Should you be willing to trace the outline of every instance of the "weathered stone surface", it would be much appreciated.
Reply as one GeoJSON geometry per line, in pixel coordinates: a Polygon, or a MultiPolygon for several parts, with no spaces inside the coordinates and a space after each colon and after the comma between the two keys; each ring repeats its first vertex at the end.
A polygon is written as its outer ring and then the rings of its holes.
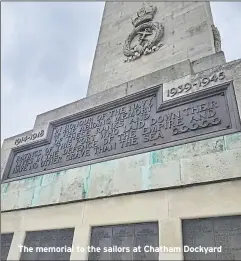
{"type": "MultiPolygon", "coordinates": [[[[88,195],[90,179],[90,174],[91,166],[86,166],[82,168],[77,168],[69,170],[67,175],[66,178],[62,177],[62,183],[59,185],[61,186],[60,201],[62,202],[74,200],[77,200],[81,198],[84,199],[89,197],[88,195]]],[[[66,172],[66,170],[62,175],[64,176],[66,172]]]]}
{"type": "MultiPolygon", "coordinates": [[[[240,78],[234,80],[233,83],[235,87],[235,93],[238,106],[239,111],[239,115],[241,118],[241,87],[240,89],[241,83],[241,75],[240,73],[240,78]]],[[[241,61],[240,63],[240,72],[241,70],[241,61]]]]}
{"type": "Polygon", "coordinates": [[[47,185],[36,188],[35,188],[32,200],[31,202],[32,206],[35,205],[43,204],[48,205],[50,201],[52,203],[50,204],[60,203],[61,201],[61,187],[62,183],[58,181],[57,181],[51,185],[47,185]]]}
{"type": "Polygon", "coordinates": [[[1,211],[8,210],[16,209],[15,208],[18,198],[18,191],[14,192],[9,192],[3,193],[1,190],[1,211]]]}
{"type": "Polygon", "coordinates": [[[191,64],[189,60],[186,60],[182,62],[157,71],[156,70],[152,73],[136,79],[131,81],[127,82],[127,94],[131,94],[140,90],[146,89],[148,87],[171,81],[175,79],[177,79],[186,75],[190,75],[192,73],[192,69],[191,64]]]}
{"type": "Polygon", "coordinates": [[[114,192],[114,185],[113,181],[115,173],[115,163],[110,162],[106,163],[101,166],[99,164],[97,165],[92,167],[93,174],[93,178],[91,174],[91,180],[90,189],[89,193],[90,197],[100,197],[106,195],[112,195],[114,192]],[[108,164],[109,166],[106,165],[108,164]]]}
{"type": "Polygon", "coordinates": [[[17,190],[17,199],[15,203],[14,209],[22,208],[26,208],[31,207],[32,203],[32,198],[34,194],[35,189],[33,188],[29,188],[31,189],[21,189],[17,190]]]}
{"type": "Polygon", "coordinates": [[[234,150],[216,153],[202,156],[189,159],[181,159],[180,163],[181,165],[181,175],[183,184],[199,183],[209,181],[225,179],[230,178],[241,178],[241,149],[234,149],[234,150]]]}
{"type": "Polygon", "coordinates": [[[179,161],[171,161],[165,164],[158,164],[151,166],[148,173],[149,185],[146,189],[157,189],[161,187],[162,188],[173,186],[178,186],[181,184],[181,180],[180,171],[181,173],[180,165],[179,161]]]}
{"type": "Polygon", "coordinates": [[[225,149],[230,150],[230,149],[234,149],[241,148],[241,133],[235,133],[237,134],[229,135],[224,136],[225,145],[225,149]]]}
{"type": "Polygon", "coordinates": [[[126,157],[119,160],[115,160],[92,165],[91,167],[90,178],[89,197],[102,197],[100,196],[119,194],[126,193],[126,191],[138,191],[142,190],[143,183],[142,176],[143,168],[149,164],[148,155],[146,154],[140,154],[135,156],[135,160],[131,157],[126,157]]]}
{"type": "Polygon", "coordinates": [[[213,36],[211,32],[211,24],[213,24],[212,18],[208,2],[194,3],[187,5],[183,3],[173,2],[169,4],[165,2],[150,2],[157,7],[157,12],[153,20],[163,24],[164,28],[164,36],[162,41],[164,45],[160,50],[150,55],[142,57],[132,63],[125,63],[121,62],[121,57],[124,61],[125,58],[122,50],[124,42],[128,35],[133,29],[131,22],[131,18],[141,7],[141,3],[120,3],[117,8],[116,3],[108,2],[105,7],[102,25],[100,32],[88,90],[88,96],[95,94],[108,88],[111,88],[124,82],[127,82],[152,72],[183,61],[189,59],[193,61],[207,55],[214,54],[214,49],[213,36]],[[116,65],[113,70],[113,63],[116,65]],[[178,49],[175,45],[179,45],[178,49]],[[108,59],[103,58],[108,57],[108,59]]]}
{"type": "Polygon", "coordinates": [[[219,136],[221,137],[190,143],[178,146],[172,147],[166,149],[153,151],[150,155],[151,155],[151,164],[155,165],[156,164],[166,164],[172,161],[188,158],[192,159],[194,157],[199,157],[203,155],[208,155],[213,153],[220,152],[224,151],[224,136],[219,136]]]}
{"type": "Polygon", "coordinates": [[[4,170],[5,168],[9,157],[11,152],[11,149],[5,150],[2,149],[1,152],[1,178],[2,180],[2,176],[4,172],[4,170]]]}
{"type": "Polygon", "coordinates": [[[196,73],[210,69],[221,65],[225,64],[226,60],[223,52],[221,50],[221,52],[213,54],[213,55],[206,56],[197,60],[192,62],[192,65],[194,73],[196,73]]]}
{"type": "Polygon", "coordinates": [[[169,188],[201,182],[219,181],[225,179],[230,179],[241,177],[240,154],[240,134],[234,134],[186,144],[181,146],[177,146],[151,152],[100,163],[59,172],[7,183],[1,184],[2,202],[2,211],[15,209],[60,203],[93,198],[111,196],[126,193],[130,193],[152,189],[158,189],[169,188]]]}

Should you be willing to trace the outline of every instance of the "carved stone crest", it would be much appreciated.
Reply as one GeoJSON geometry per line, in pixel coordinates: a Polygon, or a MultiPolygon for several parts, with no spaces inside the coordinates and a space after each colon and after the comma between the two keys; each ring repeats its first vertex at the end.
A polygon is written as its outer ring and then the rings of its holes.
{"type": "Polygon", "coordinates": [[[221,38],[218,28],[216,26],[212,25],[212,29],[214,41],[215,50],[216,52],[220,52],[221,50],[221,38]]]}
{"type": "Polygon", "coordinates": [[[164,45],[160,42],[164,34],[164,29],[163,25],[158,22],[152,22],[157,10],[157,6],[152,6],[145,4],[143,4],[142,8],[138,11],[132,19],[132,23],[134,27],[133,31],[129,35],[125,41],[123,51],[126,58],[123,62],[129,62],[135,60],[139,58],[143,55],[147,55],[152,53],[158,50],[164,45]]]}

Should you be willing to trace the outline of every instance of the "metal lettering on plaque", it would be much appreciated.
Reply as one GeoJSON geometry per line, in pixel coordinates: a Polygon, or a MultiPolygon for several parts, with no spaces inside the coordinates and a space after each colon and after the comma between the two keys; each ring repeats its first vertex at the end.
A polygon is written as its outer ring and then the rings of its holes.
{"type": "Polygon", "coordinates": [[[160,93],[162,93],[159,86],[105,105],[86,111],[81,114],[77,115],[51,123],[49,130],[49,140],[48,144],[40,145],[36,142],[31,145],[24,145],[14,148],[4,174],[3,179],[9,179],[36,173],[58,169],[75,164],[81,164],[93,161],[107,160],[108,157],[129,155],[141,152],[184,143],[224,134],[235,132],[240,129],[240,122],[233,88],[231,84],[227,84],[220,87],[199,92],[167,102],[163,102],[160,93]]]}
{"type": "Polygon", "coordinates": [[[97,260],[154,260],[158,260],[158,252],[150,251],[144,249],[145,246],[152,247],[159,247],[159,243],[158,222],[153,222],[151,223],[131,224],[111,226],[93,227],[91,234],[90,251],[88,260],[96,261],[97,260]]]}
{"type": "Polygon", "coordinates": [[[8,256],[12,241],[13,235],[13,233],[8,233],[4,234],[1,234],[1,261],[6,261],[8,256]]]}
{"type": "Polygon", "coordinates": [[[186,252],[184,251],[184,259],[187,260],[241,260],[241,216],[231,216],[229,217],[222,217],[191,220],[183,220],[183,238],[184,250],[186,247],[186,252]],[[194,247],[198,247],[202,251],[188,251],[188,246],[189,248],[194,247]],[[205,253],[204,246],[208,252],[205,253]]]}
{"type": "Polygon", "coordinates": [[[22,252],[20,260],[24,261],[27,260],[65,260],[70,260],[70,258],[73,236],[74,231],[73,227],[68,229],[58,229],[54,230],[36,231],[27,232],[25,239],[24,244],[28,249],[32,248],[32,251],[28,251],[22,252]]]}

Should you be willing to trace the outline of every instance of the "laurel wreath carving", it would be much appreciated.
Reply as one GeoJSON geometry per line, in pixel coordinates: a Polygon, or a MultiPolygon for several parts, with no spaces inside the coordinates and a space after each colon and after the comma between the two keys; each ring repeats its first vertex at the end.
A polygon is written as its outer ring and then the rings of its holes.
{"type": "Polygon", "coordinates": [[[123,51],[125,56],[127,56],[127,57],[124,62],[129,62],[137,59],[142,55],[147,55],[154,52],[158,50],[162,45],[160,42],[164,34],[164,29],[163,25],[157,22],[149,22],[140,25],[133,30],[126,40],[124,44],[123,51]],[[137,48],[131,48],[131,43],[136,36],[137,36],[138,32],[144,31],[146,29],[150,29],[155,32],[155,36],[154,37],[151,41],[147,40],[147,42],[144,46],[140,46],[137,48]]]}

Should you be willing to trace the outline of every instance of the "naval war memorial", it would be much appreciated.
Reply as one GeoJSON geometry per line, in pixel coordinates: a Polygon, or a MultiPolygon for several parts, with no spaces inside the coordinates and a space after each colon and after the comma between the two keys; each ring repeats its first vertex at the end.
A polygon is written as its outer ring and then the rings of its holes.
{"type": "Polygon", "coordinates": [[[214,24],[209,2],[106,2],[86,97],[37,116],[32,130],[4,140],[1,155],[1,260],[241,260],[241,60],[226,62],[218,29],[214,24]],[[58,251],[37,251],[49,247],[58,251]]]}

